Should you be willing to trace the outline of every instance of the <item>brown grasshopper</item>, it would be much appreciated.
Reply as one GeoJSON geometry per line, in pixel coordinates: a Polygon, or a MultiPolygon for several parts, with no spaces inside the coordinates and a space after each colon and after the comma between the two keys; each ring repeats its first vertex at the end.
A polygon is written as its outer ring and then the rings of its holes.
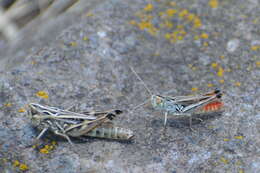
{"type": "Polygon", "coordinates": [[[37,138],[40,139],[47,130],[51,131],[55,134],[61,136],[65,138],[72,144],[70,137],[92,136],[95,137],[107,138],[127,140],[133,138],[133,132],[130,130],[117,127],[113,127],[111,120],[117,115],[123,112],[120,110],[113,110],[101,112],[90,112],[78,113],[67,110],[60,109],[55,107],[45,106],[38,104],[34,103],[30,103],[28,113],[31,119],[32,124],[37,127],[41,131],[37,138]],[[110,124],[110,126],[104,125],[106,124],[110,124]]]}

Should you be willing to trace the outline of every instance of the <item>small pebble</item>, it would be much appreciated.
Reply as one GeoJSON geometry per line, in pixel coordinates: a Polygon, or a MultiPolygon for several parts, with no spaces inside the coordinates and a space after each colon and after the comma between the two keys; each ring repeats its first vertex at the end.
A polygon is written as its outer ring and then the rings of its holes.
{"type": "Polygon", "coordinates": [[[239,46],[240,41],[237,39],[233,39],[229,41],[228,42],[226,47],[227,51],[231,53],[235,51],[239,46]]]}

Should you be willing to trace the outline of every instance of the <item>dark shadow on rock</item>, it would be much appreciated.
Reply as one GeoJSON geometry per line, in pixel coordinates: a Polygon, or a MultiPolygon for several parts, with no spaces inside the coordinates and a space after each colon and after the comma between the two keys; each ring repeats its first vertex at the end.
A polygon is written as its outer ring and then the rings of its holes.
{"type": "MultiPolygon", "coordinates": [[[[190,126],[189,117],[181,117],[170,115],[168,115],[167,124],[166,126],[170,127],[179,128],[185,128],[190,126]]],[[[196,114],[192,116],[192,125],[194,125],[202,123],[205,121],[213,120],[221,116],[223,112],[213,112],[215,113],[201,114],[196,114]]],[[[164,117],[161,118],[163,119],[157,120],[153,120],[152,122],[152,126],[155,127],[159,126],[163,126],[164,122],[164,117]]]]}

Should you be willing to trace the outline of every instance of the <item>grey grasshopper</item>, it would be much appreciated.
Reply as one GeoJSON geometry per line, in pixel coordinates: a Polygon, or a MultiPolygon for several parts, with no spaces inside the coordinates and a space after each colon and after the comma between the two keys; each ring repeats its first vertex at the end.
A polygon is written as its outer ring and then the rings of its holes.
{"type": "MultiPolygon", "coordinates": [[[[157,94],[153,94],[151,91],[140,77],[135,71],[132,67],[130,67],[132,71],[136,76],[142,83],[151,96],[150,100],[153,108],[156,110],[163,111],[164,113],[164,126],[166,126],[167,122],[167,118],[168,114],[170,114],[176,117],[189,117],[190,127],[191,130],[194,130],[191,128],[193,115],[197,114],[201,114],[213,112],[217,112],[221,110],[223,106],[223,104],[221,100],[222,94],[220,90],[216,89],[214,91],[207,93],[199,95],[189,96],[177,96],[173,97],[169,96],[165,96],[157,94]]],[[[136,108],[148,102],[146,100],[145,102],[137,106],[136,108]]]]}
{"type": "Polygon", "coordinates": [[[113,110],[101,112],[90,112],[78,113],[67,110],[60,109],[55,107],[45,106],[38,104],[34,103],[30,103],[28,113],[31,119],[32,124],[37,127],[41,131],[37,138],[40,139],[47,130],[51,131],[55,134],[61,136],[65,138],[72,144],[70,137],[92,136],[93,137],[108,138],[115,139],[128,140],[133,137],[133,133],[131,130],[114,126],[111,120],[117,115],[123,112],[120,110],[113,110]]]}

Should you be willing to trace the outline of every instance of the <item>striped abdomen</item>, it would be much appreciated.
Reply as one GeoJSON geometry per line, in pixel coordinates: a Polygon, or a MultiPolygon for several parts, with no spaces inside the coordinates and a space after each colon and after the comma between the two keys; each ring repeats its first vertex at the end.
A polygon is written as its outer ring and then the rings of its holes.
{"type": "Polygon", "coordinates": [[[211,102],[207,104],[200,108],[199,112],[202,113],[206,113],[217,112],[222,110],[224,106],[223,102],[219,101],[213,101],[215,102],[211,102]]]}
{"type": "Polygon", "coordinates": [[[87,133],[86,136],[96,137],[101,138],[115,139],[128,140],[132,138],[134,136],[132,131],[131,130],[119,127],[102,127],[102,126],[94,129],[87,133]]]}

